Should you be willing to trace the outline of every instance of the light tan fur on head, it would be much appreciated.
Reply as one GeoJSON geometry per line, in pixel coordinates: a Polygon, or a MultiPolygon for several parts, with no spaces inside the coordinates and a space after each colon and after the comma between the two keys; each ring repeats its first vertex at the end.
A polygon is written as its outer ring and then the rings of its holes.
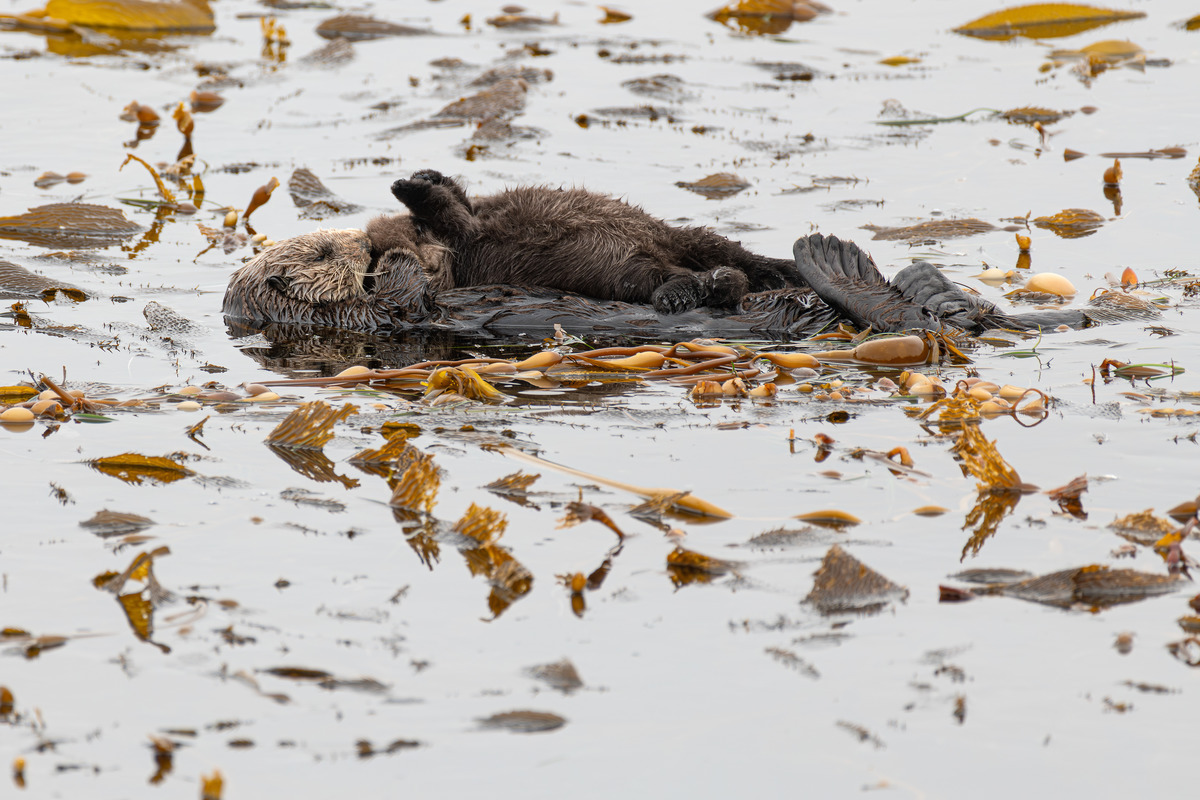
{"type": "Polygon", "coordinates": [[[320,229],[312,232],[281,241],[257,256],[251,264],[257,262],[262,278],[283,295],[298,301],[311,304],[365,297],[364,279],[369,273],[371,265],[370,243],[365,233],[356,229],[320,229]]]}

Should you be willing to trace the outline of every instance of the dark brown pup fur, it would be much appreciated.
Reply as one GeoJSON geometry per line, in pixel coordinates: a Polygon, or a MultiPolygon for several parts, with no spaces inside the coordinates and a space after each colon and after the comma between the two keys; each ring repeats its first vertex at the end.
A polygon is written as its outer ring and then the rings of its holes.
{"type": "Polygon", "coordinates": [[[447,258],[421,259],[435,289],[495,284],[549,287],[603,299],[652,304],[659,313],[676,314],[698,306],[735,307],[745,293],[805,285],[793,261],[753,255],[739,244],[702,227],[674,227],[616,198],[577,189],[523,187],[471,199],[459,184],[435,171],[425,170],[393,183],[392,192],[411,213],[374,218],[366,227],[376,259],[395,247],[417,254],[442,247],[447,258]]]}

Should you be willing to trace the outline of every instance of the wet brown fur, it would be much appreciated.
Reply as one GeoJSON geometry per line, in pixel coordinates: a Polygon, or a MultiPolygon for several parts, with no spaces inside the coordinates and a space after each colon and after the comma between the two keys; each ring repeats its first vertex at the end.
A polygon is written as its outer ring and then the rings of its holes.
{"type": "Polygon", "coordinates": [[[232,317],[304,324],[319,324],[352,329],[387,328],[400,320],[421,321],[434,306],[434,289],[423,273],[425,264],[445,261],[439,249],[431,245],[419,250],[396,245],[383,258],[375,259],[366,233],[355,229],[322,229],[275,243],[232,274],[224,299],[223,311],[232,317]]]}
{"type": "Polygon", "coordinates": [[[789,286],[804,287],[793,261],[759,256],[705,228],[672,226],[619,199],[578,189],[524,187],[469,199],[460,184],[430,169],[393,183],[392,191],[411,213],[375,218],[366,229],[377,258],[396,245],[417,253],[436,287],[445,288],[447,265],[453,287],[498,284],[550,287],[602,299],[651,304],[661,313],[674,314],[702,305],[734,308],[744,294],[789,286]],[[428,261],[421,253],[432,245],[445,249],[446,261],[428,261]]]}

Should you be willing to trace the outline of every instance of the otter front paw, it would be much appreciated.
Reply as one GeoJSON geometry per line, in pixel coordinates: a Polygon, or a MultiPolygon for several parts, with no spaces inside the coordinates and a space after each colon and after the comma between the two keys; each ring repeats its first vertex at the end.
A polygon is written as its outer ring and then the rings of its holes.
{"type": "Polygon", "coordinates": [[[728,267],[719,267],[702,274],[706,305],[719,308],[732,308],[737,307],[743,297],[749,290],[749,282],[747,277],[742,271],[728,267]]]}
{"type": "Polygon", "coordinates": [[[391,187],[392,194],[402,203],[411,208],[414,203],[419,203],[428,197],[434,185],[431,181],[421,178],[415,175],[411,179],[400,179],[394,182],[391,187]]]}
{"type": "Polygon", "coordinates": [[[658,313],[666,315],[678,314],[696,307],[702,303],[704,296],[704,289],[699,279],[690,276],[675,278],[658,287],[651,295],[651,302],[658,313]]]}
{"type": "Polygon", "coordinates": [[[755,291],[764,291],[784,288],[791,285],[787,276],[783,271],[771,264],[755,264],[742,267],[749,281],[749,286],[755,291]]]}

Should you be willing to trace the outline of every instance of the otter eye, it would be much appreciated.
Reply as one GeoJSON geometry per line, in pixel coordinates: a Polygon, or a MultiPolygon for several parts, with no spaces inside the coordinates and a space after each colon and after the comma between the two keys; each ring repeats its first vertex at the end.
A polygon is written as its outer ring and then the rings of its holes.
{"type": "Polygon", "coordinates": [[[328,259],[334,255],[334,249],[331,243],[324,242],[318,246],[315,255],[317,260],[324,260],[328,259]]]}
{"type": "Polygon", "coordinates": [[[275,275],[277,276],[271,276],[266,279],[267,285],[281,293],[285,293],[292,282],[291,278],[275,275]]]}

